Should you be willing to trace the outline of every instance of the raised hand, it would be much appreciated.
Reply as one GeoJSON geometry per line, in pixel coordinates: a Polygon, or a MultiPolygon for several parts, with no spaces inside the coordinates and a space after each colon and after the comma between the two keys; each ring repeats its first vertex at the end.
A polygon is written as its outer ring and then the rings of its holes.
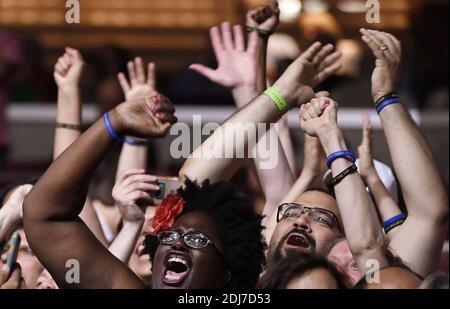
{"type": "Polygon", "coordinates": [[[255,62],[257,45],[257,33],[254,32],[250,34],[247,48],[245,47],[243,30],[240,25],[236,25],[231,28],[230,22],[223,22],[220,27],[214,27],[210,29],[210,36],[212,45],[218,64],[218,68],[214,70],[201,64],[192,64],[190,68],[214,82],[230,89],[238,87],[255,87],[257,76],[257,62],[255,62]]]}
{"type": "Polygon", "coordinates": [[[133,61],[129,61],[127,65],[128,69],[129,81],[127,79],[124,73],[118,73],[118,79],[127,101],[132,100],[141,99],[152,96],[157,94],[156,87],[155,63],[149,63],[147,69],[147,76],[146,78],[142,59],[138,57],[133,61]]]}
{"type": "Polygon", "coordinates": [[[301,127],[305,133],[311,136],[319,137],[320,133],[330,132],[336,129],[338,129],[337,124],[337,103],[331,99],[323,97],[312,99],[310,103],[305,104],[300,107],[300,113],[301,127]]]}
{"type": "Polygon", "coordinates": [[[372,148],[372,130],[370,120],[368,114],[363,114],[363,125],[362,140],[361,144],[358,148],[359,165],[359,169],[360,175],[364,177],[374,174],[376,171],[373,163],[372,148]]]}
{"type": "Polygon", "coordinates": [[[22,223],[23,213],[22,207],[25,196],[30,192],[33,187],[32,185],[23,185],[16,188],[9,198],[0,210],[0,241],[9,239],[12,234],[20,225],[22,223]]]}
{"type": "Polygon", "coordinates": [[[156,177],[152,175],[146,175],[144,169],[137,169],[135,170],[126,170],[119,173],[117,180],[112,192],[112,195],[120,211],[123,220],[129,222],[142,222],[145,218],[145,211],[144,206],[153,205],[153,200],[150,193],[159,191],[160,189],[156,182],[156,177]]]}
{"type": "Polygon", "coordinates": [[[388,33],[380,31],[361,29],[362,39],[370,48],[376,58],[376,65],[372,75],[372,95],[375,102],[384,95],[394,91],[398,80],[398,76],[401,59],[401,44],[399,40],[392,35],[388,33]]]}
{"type": "Polygon", "coordinates": [[[334,47],[330,44],[324,46],[318,41],[309,47],[305,52],[292,63],[273,86],[280,91],[287,101],[299,106],[315,97],[312,88],[333,74],[339,69],[341,65],[338,61],[341,56],[339,52],[333,52],[334,47]]]}
{"type": "Polygon", "coordinates": [[[175,109],[171,101],[163,95],[159,94],[149,98],[125,102],[117,106],[114,110],[110,112],[111,118],[115,118],[115,129],[119,131],[122,134],[145,138],[148,137],[161,137],[166,135],[171,125],[177,121],[177,119],[174,115],[175,109]]]}
{"type": "Polygon", "coordinates": [[[264,5],[258,7],[248,12],[246,18],[246,25],[253,28],[257,28],[262,30],[271,32],[275,30],[279,23],[279,17],[280,11],[278,7],[278,1],[270,0],[264,5]]]}
{"type": "Polygon", "coordinates": [[[83,71],[84,63],[83,59],[81,55],[78,50],[66,46],[65,53],[63,56],[59,58],[54,68],[54,78],[58,88],[74,87],[78,87],[79,82],[83,71]]]}

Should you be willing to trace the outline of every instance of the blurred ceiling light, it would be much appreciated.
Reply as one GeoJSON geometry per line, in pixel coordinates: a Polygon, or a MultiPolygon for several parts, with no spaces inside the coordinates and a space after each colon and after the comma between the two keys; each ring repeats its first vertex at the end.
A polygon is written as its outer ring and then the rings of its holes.
{"type": "Polygon", "coordinates": [[[302,6],[302,4],[300,0],[279,0],[280,16],[280,20],[283,22],[291,22],[296,21],[299,16],[302,6]]]}
{"type": "Polygon", "coordinates": [[[328,11],[329,5],[326,1],[320,0],[304,0],[303,3],[303,9],[305,12],[312,13],[319,13],[328,11]]]}
{"type": "Polygon", "coordinates": [[[343,0],[345,1],[341,1],[337,4],[337,8],[342,11],[348,13],[361,13],[366,12],[366,9],[364,1],[352,0],[343,0]]]}

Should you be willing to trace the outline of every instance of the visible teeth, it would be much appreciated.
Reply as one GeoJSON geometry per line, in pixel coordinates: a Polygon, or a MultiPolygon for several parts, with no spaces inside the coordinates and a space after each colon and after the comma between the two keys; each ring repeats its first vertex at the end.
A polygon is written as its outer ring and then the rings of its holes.
{"type": "Polygon", "coordinates": [[[170,258],[169,258],[168,262],[178,262],[183,264],[187,266],[187,262],[184,260],[178,257],[172,257],[170,258]]]}
{"type": "Polygon", "coordinates": [[[180,278],[179,276],[166,274],[165,277],[166,279],[173,280],[179,280],[180,278]]]}

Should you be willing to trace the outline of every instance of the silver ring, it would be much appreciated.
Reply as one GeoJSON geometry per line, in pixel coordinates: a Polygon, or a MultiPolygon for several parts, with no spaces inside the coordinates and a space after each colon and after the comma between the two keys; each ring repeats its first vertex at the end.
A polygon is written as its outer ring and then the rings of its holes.
{"type": "Polygon", "coordinates": [[[381,48],[381,51],[385,52],[384,51],[388,50],[388,47],[386,45],[382,45],[384,46],[381,46],[380,50],[381,48]]]}

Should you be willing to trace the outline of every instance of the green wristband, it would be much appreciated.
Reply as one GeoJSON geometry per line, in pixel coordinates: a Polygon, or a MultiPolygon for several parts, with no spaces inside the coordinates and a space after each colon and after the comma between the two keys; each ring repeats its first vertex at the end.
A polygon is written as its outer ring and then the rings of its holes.
{"type": "Polygon", "coordinates": [[[280,114],[284,114],[289,110],[289,106],[282,96],[279,94],[277,90],[271,87],[264,92],[264,94],[271,98],[277,109],[280,114]]]}

